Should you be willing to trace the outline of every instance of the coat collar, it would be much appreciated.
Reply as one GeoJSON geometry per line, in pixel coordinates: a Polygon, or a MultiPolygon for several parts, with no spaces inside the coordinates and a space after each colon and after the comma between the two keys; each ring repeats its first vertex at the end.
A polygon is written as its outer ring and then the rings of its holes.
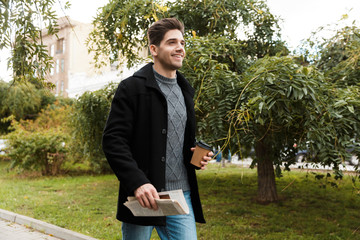
{"type": "MultiPolygon", "coordinates": [[[[145,85],[148,87],[155,88],[159,90],[161,90],[160,89],[155,79],[155,78],[153,70],[153,63],[149,63],[142,67],[141,69],[134,73],[133,77],[139,77],[147,79],[145,85]]],[[[193,98],[195,91],[194,89],[184,77],[182,74],[177,71],[176,73],[177,75],[177,80],[179,85],[183,92],[184,91],[190,93],[193,98]]]]}

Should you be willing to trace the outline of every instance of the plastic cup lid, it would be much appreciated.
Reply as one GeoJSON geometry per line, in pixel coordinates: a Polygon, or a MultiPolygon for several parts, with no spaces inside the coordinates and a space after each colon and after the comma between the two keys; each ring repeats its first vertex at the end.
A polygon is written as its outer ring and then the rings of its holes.
{"type": "Polygon", "coordinates": [[[212,150],[212,146],[209,145],[202,141],[198,141],[197,144],[198,146],[205,149],[212,150]]]}

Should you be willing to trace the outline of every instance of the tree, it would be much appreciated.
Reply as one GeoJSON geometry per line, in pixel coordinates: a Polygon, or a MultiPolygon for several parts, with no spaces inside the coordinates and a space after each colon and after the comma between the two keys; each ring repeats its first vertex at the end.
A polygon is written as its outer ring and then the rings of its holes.
{"type": "MultiPolygon", "coordinates": [[[[338,98],[333,108],[337,108],[341,106],[347,108],[352,113],[356,113],[356,109],[358,108],[358,102],[356,96],[360,90],[360,86],[359,82],[360,76],[360,67],[359,63],[360,55],[360,30],[355,20],[351,25],[340,28],[339,29],[338,24],[329,26],[326,30],[334,34],[328,38],[320,38],[323,28],[313,34],[309,40],[304,43],[308,46],[307,50],[302,52],[307,60],[324,72],[324,74],[329,85],[330,93],[332,96],[338,98]]],[[[358,125],[360,119],[356,116],[351,124],[352,130],[347,133],[352,140],[354,147],[350,147],[353,149],[353,154],[359,155],[359,141],[360,131],[358,125]]],[[[338,113],[345,119],[351,117],[343,112],[338,113]]],[[[345,20],[348,15],[344,15],[345,20]]]]}
{"type": "Polygon", "coordinates": [[[5,119],[0,122],[0,132],[4,133],[8,131],[8,129],[10,122],[4,120],[12,115],[18,122],[21,119],[35,119],[40,111],[45,108],[50,104],[55,103],[55,97],[49,90],[45,89],[38,89],[32,84],[28,82],[13,82],[7,83],[0,80],[0,120],[5,119]]]}
{"type": "MultiPolygon", "coordinates": [[[[310,62],[324,72],[329,81],[335,84],[334,86],[340,88],[359,84],[358,80],[360,76],[360,68],[358,63],[360,56],[360,29],[357,22],[353,21],[352,25],[339,28],[341,21],[337,24],[328,26],[328,28],[320,27],[318,31],[314,32],[310,38],[305,41],[298,54],[302,54],[307,62],[310,62]],[[334,34],[328,38],[321,37],[323,30],[334,34]]],[[[348,15],[344,15],[344,19],[346,19],[348,15]]]]}
{"type": "Polygon", "coordinates": [[[316,62],[316,65],[327,74],[332,83],[336,83],[336,86],[341,88],[355,85],[359,86],[360,72],[359,60],[360,58],[360,29],[355,25],[345,27],[337,31],[333,37],[326,41],[326,44],[324,44],[320,47],[319,58],[316,62]]]}
{"type": "MultiPolygon", "coordinates": [[[[332,92],[338,99],[335,106],[336,107],[342,106],[348,108],[349,112],[355,113],[358,111],[359,101],[358,95],[360,91],[360,66],[359,62],[360,58],[360,29],[357,22],[354,21],[351,26],[347,26],[335,31],[333,36],[325,42],[321,42],[318,47],[318,58],[315,58],[314,63],[322,70],[323,70],[327,79],[331,84],[332,92]]],[[[351,124],[353,127],[352,131],[347,133],[352,140],[352,153],[359,157],[360,145],[359,143],[360,139],[359,117],[357,115],[351,124]]],[[[351,117],[344,112],[340,112],[341,116],[345,119],[351,117]]]]}
{"type": "MultiPolygon", "coordinates": [[[[46,76],[53,64],[52,59],[48,54],[47,46],[42,43],[43,28],[47,34],[52,35],[58,33],[57,16],[52,9],[56,0],[2,0],[0,3],[0,49],[7,48],[11,50],[11,56],[7,66],[12,68],[14,82],[22,81],[29,82],[51,87],[50,83],[44,81],[46,76]]],[[[70,5],[66,2],[65,9],[70,5]]]]}
{"type": "Polygon", "coordinates": [[[277,20],[270,12],[264,1],[260,0],[201,1],[193,0],[183,0],[172,2],[166,2],[155,0],[128,0],[120,1],[114,0],[104,6],[93,21],[94,31],[91,33],[87,42],[90,52],[94,53],[94,61],[96,66],[100,66],[107,63],[106,59],[110,58],[112,62],[118,61],[122,62],[127,61],[128,68],[144,60],[137,55],[147,45],[146,30],[157,20],[166,17],[176,17],[183,21],[187,30],[185,34],[189,38],[197,36],[201,37],[205,36],[212,37],[226,37],[229,39],[233,39],[242,43],[241,48],[245,54],[254,57],[261,57],[267,54],[272,54],[285,49],[279,40],[277,20]],[[238,35],[238,31],[242,33],[242,41],[238,35]]]}
{"type": "Polygon", "coordinates": [[[72,135],[71,141],[69,145],[69,150],[72,157],[75,161],[87,162],[93,171],[102,173],[111,171],[110,167],[102,150],[102,135],[110,106],[112,97],[114,94],[116,89],[114,84],[110,84],[104,88],[93,92],[84,92],[75,103],[69,118],[72,135]]]}
{"type": "Polygon", "coordinates": [[[335,177],[341,177],[340,165],[348,155],[346,148],[358,140],[349,134],[359,128],[359,117],[355,114],[359,109],[359,101],[356,97],[357,88],[339,90],[332,85],[327,76],[312,65],[304,67],[297,58],[286,56],[288,52],[278,37],[276,18],[271,14],[263,1],[198,1],[186,0],[162,5],[156,1],[139,1],[135,3],[128,1],[114,1],[105,6],[94,22],[95,26],[100,27],[93,32],[89,40],[89,45],[99,47],[90,49],[100,56],[103,53],[110,54],[113,60],[126,57],[130,66],[139,61],[134,50],[144,47],[146,42],[145,30],[158,18],[175,16],[184,21],[187,28],[186,35],[188,57],[184,62],[183,71],[196,90],[195,103],[198,125],[198,136],[215,144],[221,144],[235,153],[254,146],[256,154],[253,164],[258,167],[258,201],[263,202],[272,202],[278,200],[274,175],[281,176],[281,167],[288,169],[295,160],[296,151],[293,146],[295,142],[299,147],[308,149],[312,156],[317,156],[311,160],[335,168],[335,177]],[[240,28],[245,37],[238,35],[240,28]],[[125,14],[126,11],[135,14],[125,14]]]}
{"type": "MultiPolygon", "coordinates": [[[[129,67],[142,60],[135,53],[146,46],[146,29],[155,21],[163,17],[177,17],[185,23],[188,56],[185,61],[182,70],[196,89],[195,106],[197,117],[200,121],[198,125],[198,136],[211,142],[228,146],[228,134],[230,123],[225,121],[228,115],[234,107],[238,96],[243,74],[253,61],[266,55],[274,55],[279,52],[287,53],[284,43],[279,40],[277,20],[269,11],[264,1],[245,1],[241,0],[225,1],[201,1],[185,0],[161,5],[160,1],[139,0],[135,1],[113,1],[104,7],[94,21],[95,28],[88,41],[89,49],[95,53],[95,60],[100,66],[103,55],[110,56],[111,60],[115,61],[125,57],[129,67]],[[243,34],[242,38],[237,35],[240,30],[243,34]]],[[[229,140],[236,143],[236,152],[242,139],[233,139],[229,140]]]]}
{"type": "Polygon", "coordinates": [[[223,140],[217,143],[223,145],[226,137],[227,129],[223,119],[231,108],[231,96],[235,98],[234,82],[240,81],[240,74],[256,59],[267,54],[273,55],[281,51],[288,52],[283,43],[279,39],[277,20],[270,12],[264,1],[233,0],[229,1],[205,1],[183,0],[172,3],[168,2],[162,5],[160,1],[142,0],[135,1],[111,1],[108,5],[104,6],[93,22],[95,29],[88,38],[89,51],[94,52],[94,59],[98,66],[102,65],[101,59],[108,57],[113,61],[122,61],[125,57],[129,67],[142,60],[136,53],[147,46],[146,29],[155,21],[163,17],[177,17],[184,22],[186,27],[187,55],[184,66],[181,70],[191,82],[196,90],[196,113],[200,121],[198,131],[202,138],[210,141],[223,140]],[[237,35],[241,31],[242,37],[237,35]],[[215,140],[212,136],[216,136],[215,140]]]}
{"type": "Polygon", "coordinates": [[[354,97],[355,92],[350,93],[340,92],[332,88],[321,73],[312,66],[301,66],[291,57],[281,57],[275,56],[261,58],[245,72],[243,81],[240,85],[242,90],[237,103],[230,117],[232,131],[229,137],[237,137],[245,143],[251,143],[255,146],[256,160],[258,171],[258,200],[262,202],[271,202],[276,201],[277,197],[273,164],[276,166],[276,175],[281,176],[281,165],[289,170],[289,165],[294,163],[296,151],[293,146],[295,142],[301,149],[308,149],[311,154],[316,153],[316,158],[311,161],[325,165],[333,166],[337,177],[341,177],[340,166],[348,154],[345,149],[352,144],[354,139],[349,134],[359,126],[360,121],[355,113],[359,106],[360,101],[354,97]]]}

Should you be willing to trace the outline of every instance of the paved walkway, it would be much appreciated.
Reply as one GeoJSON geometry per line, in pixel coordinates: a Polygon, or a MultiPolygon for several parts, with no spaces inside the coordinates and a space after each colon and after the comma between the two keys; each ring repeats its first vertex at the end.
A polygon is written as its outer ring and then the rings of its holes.
{"type": "Polygon", "coordinates": [[[26,227],[16,223],[0,219],[0,240],[60,240],[60,238],[57,238],[37,231],[26,227]]]}
{"type": "Polygon", "coordinates": [[[25,216],[8,211],[0,209],[0,240],[97,240],[97,239],[66,229],[44,222],[25,216]]]}

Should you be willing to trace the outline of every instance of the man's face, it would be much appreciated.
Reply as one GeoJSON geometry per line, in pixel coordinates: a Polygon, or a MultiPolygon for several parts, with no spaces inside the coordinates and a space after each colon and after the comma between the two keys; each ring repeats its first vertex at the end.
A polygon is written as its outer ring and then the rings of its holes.
{"type": "Polygon", "coordinates": [[[178,30],[169,30],[165,35],[159,46],[152,45],[151,48],[153,57],[154,57],[164,70],[175,70],[179,69],[182,65],[183,60],[185,56],[185,42],[182,33],[178,30]]]}

